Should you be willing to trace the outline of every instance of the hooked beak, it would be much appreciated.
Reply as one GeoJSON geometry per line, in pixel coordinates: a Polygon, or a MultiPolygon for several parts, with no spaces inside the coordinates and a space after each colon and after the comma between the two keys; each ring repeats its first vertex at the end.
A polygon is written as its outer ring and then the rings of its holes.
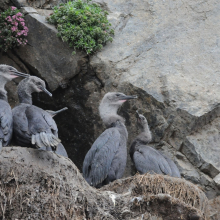
{"type": "Polygon", "coordinates": [[[136,96],[128,96],[124,95],[126,96],[122,96],[118,99],[121,100],[126,100],[139,98],[135,95],[136,96]]]}
{"type": "Polygon", "coordinates": [[[136,114],[137,122],[141,122],[140,115],[138,111],[139,110],[136,110],[136,114]]]}
{"type": "Polygon", "coordinates": [[[46,88],[42,87],[40,87],[40,89],[51,97],[52,97],[52,95],[46,88]]]}
{"type": "Polygon", "coordinates": [[[10,71],[13,72],[9,75],[20,76],[26,78],[27,78],[31,75],[23,73],[16,71],[10,71]]]}

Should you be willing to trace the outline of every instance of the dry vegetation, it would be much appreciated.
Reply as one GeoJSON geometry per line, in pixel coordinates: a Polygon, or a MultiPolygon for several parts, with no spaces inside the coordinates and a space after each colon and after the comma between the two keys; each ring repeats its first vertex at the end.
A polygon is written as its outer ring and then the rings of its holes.
{"type": "Polygon", "coordinates": [[[98,190],[91,187],[86,183],[76,167],[70,160],[52,153],[31,149],[15,147],[9,147],[4,149],[0,157],[0,173],[1,177],[0,192],[0,219],[92,219],[159,219],[205,219],[205,216],[207,200],[203,192],[196,186],[184,180],[158,175],[140,175],[116,181],[98,190]]]}

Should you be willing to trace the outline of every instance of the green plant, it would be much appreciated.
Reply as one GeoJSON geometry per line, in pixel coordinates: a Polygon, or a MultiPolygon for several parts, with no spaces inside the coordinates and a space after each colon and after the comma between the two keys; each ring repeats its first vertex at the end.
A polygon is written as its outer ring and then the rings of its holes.
{"type": "Polygon", "coordinates": [[[0,50],[6,51],[15,47],[23,45],[26,45],[27,41],[26,36],[27,38],[28,29],[25,24],[24,17],[24,16],[16,7],[12,6],[12,7],[5,11],[0,14],[0,50]]]}
{"type": "Polygon", "coordinates": [[[107,19],[107,12],[102,10],[97,4],[93,3],[88,0],[83,1],[81,0],[73,0],[75,1],[70,1],[65,4],[60,4],[59,7],[54,7],[53,13],[48,17],[48,21],[56,26],[58,33],[58,37],[61,37],[64,42],[68,42],[69,46],[74,48],[74,50],[79,49],[85,50],[89,54],[93,53],[101,49],[108,41],[112,42],[113,38],[110,36],[114,34],[114,30],[109,28],[111,25],[107,19]]]}

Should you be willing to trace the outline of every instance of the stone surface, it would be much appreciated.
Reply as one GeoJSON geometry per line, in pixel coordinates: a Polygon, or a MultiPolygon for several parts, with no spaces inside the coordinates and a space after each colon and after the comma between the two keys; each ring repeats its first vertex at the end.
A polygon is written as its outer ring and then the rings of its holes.
{"type": "Polygon", "coordinates": [[[23,7],[22,6],[21,11],[24,15],[35,13],[38,13],[37,10],[33,9],[35,8],[29,7],[23,7]]]}
{"type": "Polygon", "coordinates": [[[11,0],[1,0],[0,8],[0,12],[2,11],[6,11],[4,10],[8,9],[9,6],[13,6],[13,4],[11,0]]]}
{"type": "Polygon", "coordinates": [[[29,0],[11,0],[14,4],[15,6],[19,8],[22,7],[26,7],[28,6],[36,8],[40,8],[49,9],[53,8],[53,7],[58,5],[58,4],[67,2],[67,0],[33,0],[35,1],[29,0]]]}
{"type": "Polygon", "coordinates": [[[107,73],[110,74],[112,79],[116,78],[118,82],[131,82],[133,85],[143,89],[159,101],[163,102],[166,101],[178,108],[182,109],[196,116],[200,116],[213,109],[219,103],[220,99],[219,94],[220,90],[219,65],[220,56],[218,43],[220,32],[216,27],[220,19],[219,8],[220,10],[220,4],[217,0],[205,1],[158,1],[154,0],[148,1],[128,1],[122,0],[118,1],[102,0],[98,1],[101,5],[106,5],[114,24],[116,34],[113,43],[105,47],[103,51],[94,56],[91,62],[95,67],[101,63],[111,67],[107,73]]]}
{"type": "MultiPolygon", "coordinates": [[[[76,55],[72,55],[72,50],[65,44],[56,36],[57,32],[54,26],[49,25],[45,20],[45,17],[35,13],[32,13],[33,9],[29,14],[25,15],[25,20],[29,30],[28,38],[28,42],[27,46],[16,49],[16,53],[22,61],[23,63],[27,64],[28,68],[36,75],[42,78],[47,81],[49,88],[53,91],[60,86],[65,87],[68,82],[68,80],[72,78],[81,71],[82,66],[86,61],[86,54],[82,52],[78,52],[76,55]]],[[[29,9],[27,12],[31,10],[29,9]]]]}
{"type": "Polygon", "coordinates": [[[220,197],[218,197],[209,201],[209,210],[210,220],[219,220],[220,218],[220,197]]]}
{"type": "Polygon", "coordinates": [[[207,208],[208,201],[204,193],[198,187],[187,181],[175,178],[158,175],[137,175],[133,177],[117,181],[100,190],[95,189],[89,186],[83,178],[75,165],[67,158],[55,154],[51,152],[27,148],[13,147],[4,147],[0,155],[0,199],[1,203],[4,208],[0,209],[0,219],[46,219],[50,220],[55,219],[92,219],[96,220],[105,219],[109,219],[113,220],[120,219],[126,220],[137,219],[151,219],[158,220],[167,219],[172,220],[181,219],[188,219],[189,216],[194,216],[198,219],[204,220],[207,213],[207,208]]]}

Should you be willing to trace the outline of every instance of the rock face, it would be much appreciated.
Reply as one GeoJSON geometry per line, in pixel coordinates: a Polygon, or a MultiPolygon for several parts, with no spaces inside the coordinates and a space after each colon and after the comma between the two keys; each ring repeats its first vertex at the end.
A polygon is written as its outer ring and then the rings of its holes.
{"type": "Polygon", "coordinates": [[[0,175],[1,179],[0,186],[0,198],[1,204],[0,215],[0,219],[92,219],[96,220],[103,219],[122,219],[126,220],[135,219],[153,219],[158,220],[167,219],[171,220],[182,219],[196,219],[205,220],[207,201],[205,194],[197,187],[189,182],[177,178],[165,177],[158,175],[137,175],[134,177],[116,181],[101,190],[97,190],[89,186],[83,178],[75,165],[68,159],[50,152],[32,149],[16,147],[5,147],[0,156],[0,175]]]}
{"type": "Polygon", "coordinates": [[[28,0],[11,0],[15,6],[19,8],[23,7],[28,6],[36,8],[39,8],[50,9],[57,5],[61,3],[64,3],[68,1],[66,0],[36,0],[32,1],[28,0]]]}
{"type": "MultiPolygon", "coordinates": [[[[104,128],[98,114],[99,101],[107,91],[120,91],[127,94],[138,95],[138,100],[125,103],[119,112],[125,119],[129,134],[128,148],[132,140],[137,134],[135,114],[136,109],[140,109],[147,119],[153,134],[153,140],[151,145],[173,159],[181,171],[181,176],[202,187],[210,199],[219,195],[220,161],[218,142],[220,136],[218,123],[220,114],[219,79],[219,41],[220,31],[217,27],[220,21],[220,2],[215,0],[205,1],[147,1],[124,1],[96,0],[109,14],[109,18],[115,30],[114,42],[106,45],[102,51],[90,57],[80,52],[73,56],[71,54],[72,50],[58,38],[56,38],[56,29],[45,22],[45,18],[36,13],[36,11],[27,13],[25,17],[30,31],[28,38],[30,45],[15,50],[14,54],[20,60],[8,55],[4,55],[8,60],[25,67],[31,73],[39,76],[46,80],[50,89],[54,91],[52,99],[42,95],[34,97],[34,103],[42,108],[55,110],[66,106],[70,109],[55,118],[59,128],[59,135],[71,158],[80,170],[81,169],[84,156],[96,138],[100,135],[104,128]]],[[[135,173],[129,157],[125,177],[135,173]]],[[[38,11],[42,14],[48,14],[42,11],[38,11]]],[[[7,61],[0,59],[1,63],[7,61]]],[[[31,9],[25,9],[27,12],[31,9]]]]}
{"type": "Polygon", "coordinates": [[[210,220],[216,220],[220,219],[220,207],[219,209],[220,205],[220,197],[218,197],[209,201],[209,212],[210,220]]]}

